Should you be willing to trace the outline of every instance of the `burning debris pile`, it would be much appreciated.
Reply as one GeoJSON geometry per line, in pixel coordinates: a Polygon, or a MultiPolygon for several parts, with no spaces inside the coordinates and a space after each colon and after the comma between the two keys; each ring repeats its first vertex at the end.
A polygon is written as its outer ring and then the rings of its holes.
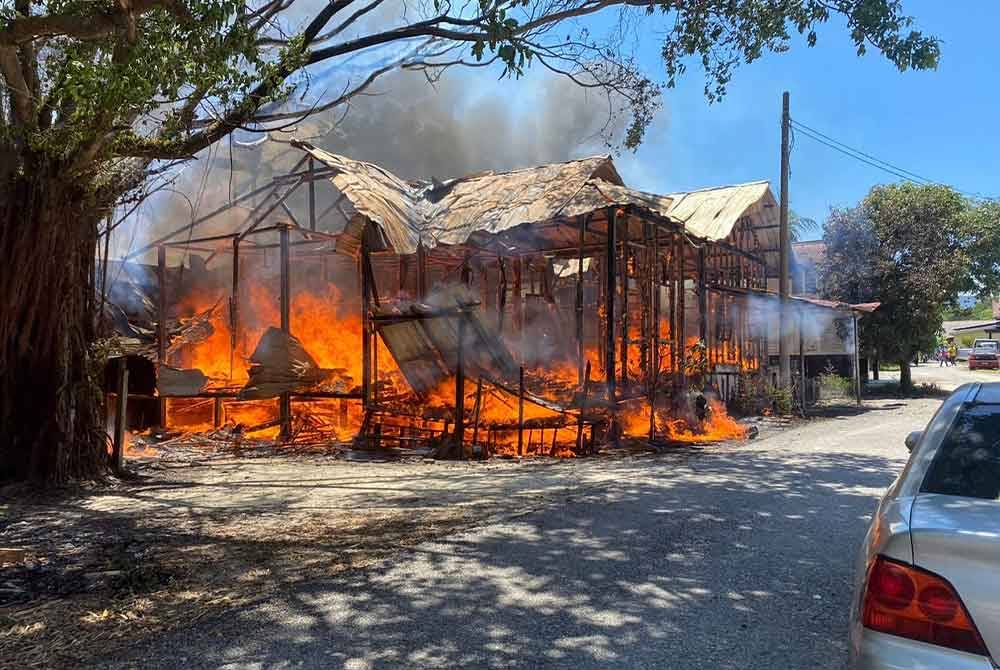
{"type": "Polygon", "coordinates": [[[632,438],[653,442],[703,442],[742,438],[747,431],[725,412],[742,375],[761,373],[766,365],[766,329],[751,316],[748,295],[765,292],[773,225],[766,183],[660,197],[626,188],[608,158],[594,158],[520,171],[417,184],[400,180],[383,169],[301,145],[311,168],[294,174],[310,187],[309,229],[299,226],[287,205],[288,218],[274,219],[272,198],[261,199],[243,227],[229,234],[160,242],[156,281],[142,291],[118,291],[140,304],[113,321],[116,331],[138,337],[134,351],[157,362],[155,422],[171,430],[243,439],[253,437],[378,449],[422,449],[440,456],[544,455],[577,457],[632,438]],[[331,204],[320,213],[311,189],[332,184],[331,204]]]}

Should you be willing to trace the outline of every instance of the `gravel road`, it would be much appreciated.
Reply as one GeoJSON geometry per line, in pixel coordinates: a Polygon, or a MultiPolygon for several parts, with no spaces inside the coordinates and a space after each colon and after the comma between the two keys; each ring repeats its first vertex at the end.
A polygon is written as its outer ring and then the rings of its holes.
{"type": "Polygon", "coordinates": [[[508,515],[472,530],[398,554],[375,568],[287,588],[260,606],[214,619],[204,619],[137,649],[128,659],[106,659],[100,667],[187,668],[342,668],[346,670],[416,668],[843,668],[853,561],[877,497],[905,461],[904,435],[926,423],[940,400],[869,401],[864,411],[808,422],[740,446],[707,448],[690,454],[577,463],[580,487],[561,487],[543,506],[508,515]]]}

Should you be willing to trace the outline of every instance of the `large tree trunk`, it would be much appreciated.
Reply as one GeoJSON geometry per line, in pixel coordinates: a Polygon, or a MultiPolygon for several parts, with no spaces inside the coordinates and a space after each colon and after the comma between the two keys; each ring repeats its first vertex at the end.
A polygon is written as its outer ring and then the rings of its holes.
{"type": "Polygon", "coordinates": [[[102,399],[97,384],[101,369],[91,350],[94,337],[93,265],[99,207],[82,185],[88,180],[64,178],[59,167],[46,160],[25,167],[22,173],[6,173],[0,187],[0,339],[0,478],[50,483],[97,476],[107,468],[106,438],[101,418],[102,399]]]}
{"type": "Polygon", "coordinates": [[[900,372],[900,391],[907,393],[912,390],[912,380],[909,360],[902,360],[899,362],[900,372]]]}

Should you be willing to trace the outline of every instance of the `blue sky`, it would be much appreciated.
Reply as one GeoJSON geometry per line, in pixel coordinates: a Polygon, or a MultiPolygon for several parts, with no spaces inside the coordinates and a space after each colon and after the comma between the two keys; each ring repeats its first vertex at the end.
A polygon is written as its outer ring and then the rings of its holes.
{"type": "MultiPolygon", "coordinates": [[[[704,96],[704,74],[694,63],[675,88],[665,91],[664,108],[638,151],[616,157],[616,163],[628,186],[663,193],[764,179],[769,180],[778,195],[781,91],[791,91],[791,117],[844,143],[917,174],[965,191],[1000,197],[996,166],[1000,147],[997,119],[1000,114],[999,59],[994,32],[1000,23],[1000,2],[904,0],[904,11],[915,18],[917,28],[943,40],[940,68],[930,72],[899,72],[876,50],[858,58],[844,23],[836,18],[819,29],[819,44],[811,49],[796,35],[789,52],[766,55],[753,64],[739,66],[723,100],[710,105],[704,96]]],[[[371,109],[357,113],[379,116],[390,104],[398,106],[394,119],[433,120],[452,133],[448,147],[441,147],[440,133],[429,135],[434,155],[449,151],[464,159],[433,176],[446,177],[482,169],[503,169],[598,152],[602,147],[574,147],[570,139],[577,115],[601,117],[601,104],[589,105],[536,64],[525,79],[498,81],[490,70],[469,70],[433,89],[415,74],[418,86],[376,85],[383,97],[367,98],[371,109]]],[[[791,206],[799,214],[823,223],[831,207],[854,205],[876,184],[893,182],[899,178],[849,158],[799,133],[794,144],[791,163],[791,206]]],[[[357,157],[381,161],[384,153],[402,152],[394,163],[405,164],[409,155],[426,156],[429,148],[410,133],[395,137],[367,137],[385,150],[366,156],[363,146],[342,149],[362,152],[357,157]]],[[[643,67],[653,78],[664,78],[657,34],[663,22],[655,18],[643,25],[639,55],[643,67]]],[[[313,73],[337,81],[352,70],[339,61],[336,66],[320,67],[313,73]]],[[[201,181],[201,172],[192,168],[186,183],[194,190],[201,181]]],[[[342,84],[313,85],[318,94],[338,90],[342,84]]],[[[405,124],[398,128],[384,118],[386,132],[410,132],[405,124]]],[[[207,208],[224,196],[221,189],[205,199],[207,208]]],[[[305,6],[313,10],[322,0],[308,0],[305,6]]],[[[421,170],[410,176],[429,177],[421,170]]],[[[593,31],[602,34],[599,21],[593,31]]]]}
{"type": "MultiPolygon", "coordinates": [[[[693,67],[677,88],[666,93],[664,113],[651,137],[635,155],[617,161],[627,182],[635,187],[662,192],[768,178],[778,188],[781,91],[791,91],[791,117],[843,142],[927,178],[971,192],[1000,196],[996,167],[1000,150],[997,118],[1000,111],[1000,57],[996,48],[996,26],[1000,24],[1000,3],[904,1],[905,11],[916,19],[917,27],[944,40],[938,71],[900,73],[876,51],[857,58],[846,29],[835,21],[824,27],[816,48],[797,40],[789,53],[768,55],[750,66],[740,66],[723,102],[709,105],[704,97],[702,72],[693,67]]],[[[799,134],[792,151],[791,205],[800,214],[823,222],[831,207],[854,204],[875,184],[890,182],[898,178],[848,158],[799,134]]],[[[655,40],[647,38],[642,57],[650,69],[658,66],[655,40]]]]}

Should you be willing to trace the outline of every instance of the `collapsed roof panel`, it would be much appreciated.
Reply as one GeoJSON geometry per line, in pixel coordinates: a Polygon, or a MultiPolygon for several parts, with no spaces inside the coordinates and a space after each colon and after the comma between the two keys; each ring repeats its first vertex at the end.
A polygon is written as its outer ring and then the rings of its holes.
{"type": "Polygon", "coordinates": [[[505,246],[513,250],[522,246],[537,251],[567,248],[576,242],[577,234],[566,235],[566,226],[550,225],[614,207],[626,207],[684,228],[693,238],[718,242],[729,237],[742,217],[750,217],[753,228],[759,228],[759,248],[766,254],[777,240],[775,200],[766,181],[667,195],[657,195],[625,187],[609,156],[599,156],[501,173],[489,172],[443,181],[407,182],[379,166],[323,151],[305,143],[296,143],[301,149],[336,172],[330,181],[349,201],[356,212],[377,224],[384,248],[402,254],[413,254],[421,240],[427,248],[443,245],[505,246]]]}

